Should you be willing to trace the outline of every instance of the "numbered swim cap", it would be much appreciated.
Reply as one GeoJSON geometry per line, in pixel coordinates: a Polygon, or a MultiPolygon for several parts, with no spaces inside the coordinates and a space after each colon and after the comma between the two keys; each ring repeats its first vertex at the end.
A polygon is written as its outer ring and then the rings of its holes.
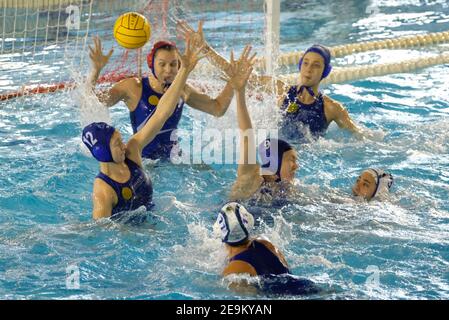
{"type": "Polygon", "coordinates": [[[283,154],[288,151],[294,148],[287,142],[283,140],[279,139],[269,138],[262,142],[259,146],[258,150],[261,161],[261,167],[266,170],[263,170],[265,175],[272,175],[274,174],[278,176],[278,181],[280,181],[280,174],[282,162],[283,154]]]}
{"type": "Polygon", "coordinates": [[[376,187],[372,197],[373,198],[377,197],[375,196],[380,196],[388,194],[393,184],[393,176],[389,173],[385,173],[383,170],[379,169],[369,169],[365,171],[372,175],[376,183],[376,187]]]}
{"type": "Polygon", "coordinates": [[[300,60],[298,65],[299,67],[299,71],[301,71],[301,67],[303,62],[304,57],[307,53],[312,52],[316,53],[322,56],[324,60],[324,65],[325,65],[323,73],[321,79],[325,78],[329,75],[332,70],[332,65],[330,64],[331,60],[331,54],[329,50],[325,47],[321,45],[316,44],[307,49],[304,53],[300,60]]]}
{"type": "Polygon", "coordinates": [[[110,126],[103,122],[95,122],[90,124],[83,129],[82,138],[83,143],[85,144],[92,154],[94,158],[101,162],[113,162],[113,160],[110,148],[110,141],[112,136],[115,131],[114,127],[110,126]]]}
{"type": "Polygon", "coordinates": [[[222,242],[226,243],[233,246],[237,246],[245,242],[249,237],[250,233],[254,226],[254,218],[243,206],[235,202],[231,202],[223,206],[214,225],[214,233],[220,234],[222,242]]]}

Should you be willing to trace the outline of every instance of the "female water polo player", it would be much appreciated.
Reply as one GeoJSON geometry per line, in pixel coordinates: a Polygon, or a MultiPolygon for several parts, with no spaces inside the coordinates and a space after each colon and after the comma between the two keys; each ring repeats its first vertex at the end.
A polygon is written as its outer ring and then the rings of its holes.
{"type": "Polygon", "coordinates": [[[356,196],[361,197],[367,200],[378,199],[383,199],[388,195],[393,184],[393,176],[389,173],[385,172],[380,169],[367,169],[359,176],[352,188],[353,195],[356,196]]]}
{"type": "Polygon", "coordinates": [[[176,51],[177,57],[181,62],[180,69],[174,78],[173,82],[161,99],[153,115],[138,132],[131,137],[126,145],[122,142],[121,134],[112,127],[104,123],[93,123],[85,127],[82,134],[82,139],[93,155],[100,163],[100,172],[94,181],[93,194],[93,219],[109,217],[119,218],[124,211],[134,210],[142,206],[148,209],[151,207],[153,189],[151,181],[142,170],[142,158],[141,154],[144,147],[153,140],[164,124],[173,113],[184,89],[188,76],[202,56],[200,56],[201,47],[195,47],[187,36],[185,54],[181,55],[176,51]]]}
{"type": "Polygon", "coordinates": [[[230,66],[226,70],[227,79],[236,92],[238,125],[241,132],[240,143],[240,158],[238,167],[237,178],[232,188],[230,195],[230,200],[245,200],[254,197],[270,197],[275,196],[281,193],[288,193],[289,187],[293,181],[295,173],[298,168],[296,152],[292,146],[285,141],[278,139],[266,139],[259,147],[259,153],[263,162],[261,167],[255,160],[255,143],[251,120],[246,105],[245,88],[249,77],[252,71],[252,66],[255,60],[255,55],[250,57],[251,48],[247,45],[238,61],[234,61],[233,53],[231,52],[230,66]]]}
{"type": "MultiPolygon", "coordinates": [[[[213,228],[215,234],[220,236],[225,248],[228,260],[222,274],[226,276],[238,274],[246,274],[252,277],[259,276],[258,286],[253,288],[261,290],[265,293],[288,294],[310,294],[320,292],[312,281],[295,277],[290,272],[287,261],[281,251],[272,244],[268,239],[260,237],[253,237],[252,232],[254,225],[254,217],[240,204],[232,202],[222,207],[213,228]]],[[[238,281],[231,284],[234,289],[243,289],[250,292],[252,288],[248,286],[247,282],[238,281]]]]}
{"type": "Polygon", "coordinates": [[[303,136],[306,129],[310,132],[312,136],[323,136],[331,122],[335,122],[340,128],[348,130],[360,137],[365,133],[353,122],[345,108],[338,102],[322,94],[319,90],[320,82],[328,76],[332,69],[330,52],[326,47],[319,45],[314,45],[306,50],[299,62],[300,77],[299,84],[289,87],[282,83],[278,83],[278,88],[282,87],[280,94],[283,98],[281,108],[283,115],[281,126],[281,132],[282,136],[294,139],[303,136]]]}
{"type": "MultiPolygon", "coordinates": [[[[133,77],[125,79],[117,83],[107,92],[98,94],[99,100],[109,108],[122,100],[129,109],[133,133],[137,133],[154,114],[161,99],[179,71],[179,61],[176,54],[176,44],[166,41],[156,42],[147,57],[147,62],[151,72],[148,77],[139,78],[133,77]]],[[[233,90],[229,82],[215,99],[201,93],[187,83],[183,88],[180,100],[175,110],[152,142],[143,149],[142,154],[143,158],[159,159],[169,159],[172,147],[176,142],[176,138],[172,137],[173,132],[177,127],[182,115],[184,103],[196,109],[218,117],[224,115],[228,108],[233,97],[233,90]]],[[[99,37],[94,39],[94,48],[90,47],[90,56],[92,63],[92,69],[88,82],[94,87],[102,69],[107,64],[112,52],[112,48],[107,55],[103,55],[99,37]]],[[[201,36],[191,40],[199,47],[203,45],[204,39],[202,28],[202,23],[199,23],[199,30],[195,34],[201,36]]]]}
{"type": "MultiPolygon", "coordinates": [[[[372,138],[372,133],[365,129],[359,128],[350,117],[343,105],[327,96],[323,95],[319,90],[320,83],[324,79],[332,72],[331,57],[331,53],[325,46],[319,45],[314,45],[307,49],[300,60],[298,65],[300,73],[299,85],[290,86],[277,78],[276,85],[278,100],[282,110],[281,135],[289,139],[301,140],[308,131],[313,137],[323,136],[331,123],[334,122],[341,128],[349,131],[359,138],[363,137],[372,138]]],[[[267,90],[271,90],[272,77],[268,76],[255,76],[250,80],[257,84],[262,84],[267,90]]]]}
{"type": "MultiPolygon", "coordinates": [[[[240,158],[238,167],[237,178],[232,188],[230,196],[231,201],[238,200],[247,200],[255,197],[268,195],[271,197],[284,191],[282,185],[288,185],[293,181],[295,173],[298,168],[295,150],[284,140],[268,139],[258,148],[263,162],[262,168],[267,172],[261,172],[261,167],[255,160],[255,143],[251,120],[246,105],[245,88],[255,60],[255,55],[250,56],[251,48],[247,45],[238,61],[234,61],[233,52],[231,52],[230,64],[226,71],[227,79],[235,91],[237,102],[237,115],[240,132],[240,158]]],[[[259,287],[254,289],[272,293],[291,294],[302,294],[319,292],[310,280],[296,278],[291,275],[284,257],[270,242],[264,239],[250,237],[250,232],[254,224],[254,217],[241,205],[234,202],[226,204],[221,210],[214,227],[215,231],[220,233],[227,252],[228,262],[223,272],[224,277],[235,274],[247,274],[251,276],[262,276],[259,287]]],[[[233,288],[240,290],[242,286],[242,282],[232,283],[233,288]]],[[[252,293],[254,288],[243,282],[243,290],[247,291],[249,286],[252,293]]]]}

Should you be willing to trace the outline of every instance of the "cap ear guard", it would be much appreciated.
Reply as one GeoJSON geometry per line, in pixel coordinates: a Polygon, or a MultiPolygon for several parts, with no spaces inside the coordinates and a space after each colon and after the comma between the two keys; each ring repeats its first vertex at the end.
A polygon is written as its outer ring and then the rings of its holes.
{"type": "Polygon", "coordinates": [[[332,70],[332,65],[328,64],[328,66],[327,64],[323,72],[322,79],[324,79],[328,77],[332,70]]]}
{"type": "Polygon", "coordinates": [[[267,175],[275,175],[279,176],[277,181],[280,181],[280,174],[282,163],[284,153],[294,148],[287,142],[281,139],[270,138],[263,141],[259,146],[258,152],[262,163],[261,168],[263,169],[263,173],[267,175]]]}
{"type": "Polygon", "coordinates": [[[375,179],[376,183],[376,187],[374,192],[372,198],[375,198],[377,196],[381,196],[386,194],[389,193],[394,181],[392,174],[384,172],[383,170],[371,168],[365,171],[369,172],[375,179]]]}
{"type": "Polygon", "coordinates": [[[219,227],[218,231],[221,238],[222,242],[227,242],[227,238],[228,240],[230,230],[229,229],[229,225],[227,219],[226,214],[223,214],[223,212],[220,212],[217,218],[217,221],[214,227],[217,226],[219,227]]]}
{"type": "Polygon", "coordinates": [[[378,182],[378,186],[376,191],[375,196],[377,195],[381,195],[389,192],[392,186],[394,181],[393,176],[389,173],[382,172],[379,176],[378,182]]]}
{"type": "Polygon", "coordinates": [[[278,150],[278,146],[276,145],[272,147],[271,144],[271,139],[265,139],[259,146],[259,154],[261,162],[261,168],[264,169],[263,173],[267,175],[271,175],[278,174],[278,171],[280,171],[279,165],[277,157],[278,150]]]}

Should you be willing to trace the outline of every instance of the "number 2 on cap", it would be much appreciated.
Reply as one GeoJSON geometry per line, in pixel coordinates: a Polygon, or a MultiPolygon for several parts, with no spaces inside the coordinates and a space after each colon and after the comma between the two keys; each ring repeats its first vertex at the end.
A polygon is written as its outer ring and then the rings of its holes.
{"type": "Polygon", "coordinates": [[[87,132],[83,138],[83,141],[87,144],[92,148],[98,141],[99,140],[94,139],[94,138],[91,132],[87,132]]]}

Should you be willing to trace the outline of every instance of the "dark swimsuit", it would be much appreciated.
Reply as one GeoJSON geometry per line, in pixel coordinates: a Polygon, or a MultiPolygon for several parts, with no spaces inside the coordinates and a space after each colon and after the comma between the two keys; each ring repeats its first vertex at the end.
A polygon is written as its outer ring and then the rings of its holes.
{"type": "Polygon", "coordinates": [[[126,157],[125,162],[130,171],[130,179],[124,183],[119,183],[101,172],[96,176],[105,182],[113,188],[118,198],[118,202],[112,210],[111,218],[116,219],[120,217],[122,213],[138,209],[139,207],[144,206],[148,211],[153,205],[152,198],[153,192],[152,181],[147,177],[142,168],[126,157]]]}
{"type": "Polygon", "coordinates": [[[235,260],[243,261],[251,265],[256,271],[258,275],[264,275],[273,274],[277,275],[281,274],[290,273],[288,268],[284,266],[278,257],[262,243],[256,240],[253,240],[250,246],[244,251],[236,255],[229,260],[232,261],[237,261],[235,260]]]}
{"type": "Polygon", "coordinates": [[[316,97],[311,89],[303,86],[299,88],[296,86],[291,86],[286,96],[280,109],[283,111],[283,116],[281,124],[281,136],[286,139],[300,140],[304,138],[304,128],[308,128],[312,136],[316,137],[324,135],[328,127],[328,125],[324,110],[324,101],[323,96],[321,93],[316,97]],[[309,92],[315,99],[314,103],[310,104],[304,104],[300,102],[298,95],[304,90],[308,90],[309,92]]]}
{"type": "Polygon", "coordinates": [[[259,288],[263,293],[279,295],[297,295],[316,294],[321,290],[312,281],[292,275],[287,267],[285,267],[278,257],[262,243],[254,239],[248,249],[234,256],[230,261],[243,261],[251,265],[256,270],[257,274],[260,278],[259,288]]]}
{"type": "MultiPolygon", "coordinates": [[[[177,136],[171,137],[173,131],[177,129],[183,111],[184,101],[181,99],[175,109],[175,110],[165,123],[158,135],[142,150],[142,157],[153,159],[169,159],[172,147],[177,143],[177,136]]],[[[151,87],[148,77],[142,77],[142,94],[137,106],[133,112],[130,112],[130,119],[134,134],[141,129],[154,114],[160,99],[162,98],[163,94],[158,93],[151,87]]]]}

